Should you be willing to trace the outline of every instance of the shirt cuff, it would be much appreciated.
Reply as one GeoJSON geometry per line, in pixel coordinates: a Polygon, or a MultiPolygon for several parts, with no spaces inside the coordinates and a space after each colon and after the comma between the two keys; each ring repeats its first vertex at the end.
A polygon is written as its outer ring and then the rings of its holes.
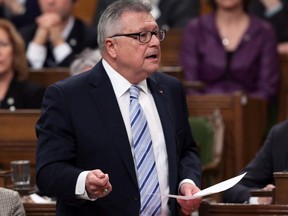
{"type": "Polygon", "coordinates": [[[62,43],[64,44],[59,45],[55,47],[54,46],[53,53],[54,57],[57,63],[59,63],[63,61],[66,57],[72,53],[72,48],[66,43],[62,43]]]}
{"type": "Polygon", "coordinates": [[[178,188],[178,194],[180,194],[180,189],[181,185],[185,183],[189,183],[195,185],[196,185],[193,180],[189,179],[185,179],[181,181],[178,188]]]}
{"type": "Polygon", "coordinates": [[[84,171],[80,173],[77,179],[77,181],[75,189],[75,194],[77,197],[77,198],[93,201],[97,200],[95,199],[90,199],[85,189],[85,185],[86,179],[87,176],[90,171],[84,171]]]}
{"type": "Polygon", "coordinates": [[[249,204],[259,204],[258,199],[258,197],[250,197],[249,202],[249,204]]]}
{"type": "Polygon", "coordinates": [[[270,17],[271,17],[283,9],[283,5],[282,2],[278,2],[280,3],[276,5],[268,10],[266,10],[265,15],[265,16],[269,18],[270,17]]]}
{"type": "Polygon", "coordinates": [[[28,45],[28,46],[26,54],[28,60],[32,68],[37,69],[39,69],[43,67],[47,53],[47,50],[45,46],[37,44],[33,42],[30,42],[28,45]]]}

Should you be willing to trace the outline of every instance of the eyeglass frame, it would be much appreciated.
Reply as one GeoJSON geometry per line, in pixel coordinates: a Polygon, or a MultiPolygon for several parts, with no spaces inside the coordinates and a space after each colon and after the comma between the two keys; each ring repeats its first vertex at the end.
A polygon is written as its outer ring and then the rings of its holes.
{"type": "Polygon", "coordinates": [[[139,42],[143,44],[149,43],[151,40],[153,35],[157,36],[156,37],[159,41],[163,41],[165,39],[166,35],[166,30],[164,29],[158,29],[160,30],[150,31],[142,31],[137,33],[121,34],[117,34],[107,37],[110,38],[121,36],[131,37],[134,38],[132,37],[137,37],[139,42]],[[143,43],[140,39],[141,37],[142,36],[140,35],[144,33],[150,33],[149,36],[150,34],[150,39],[148,41],[144,42],[143,43]],[[160,38],[158,36],[161,31],[163,35],[164,35],[162,39],[158,39],[160,38]]]}

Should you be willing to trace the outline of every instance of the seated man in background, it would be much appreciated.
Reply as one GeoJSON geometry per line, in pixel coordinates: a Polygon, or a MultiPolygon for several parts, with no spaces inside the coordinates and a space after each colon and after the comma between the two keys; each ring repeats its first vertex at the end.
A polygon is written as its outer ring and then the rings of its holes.
{"type": "Polygon", "coordinates": [[[273,172],[281,172],[287,170],[288,166],[288,147],[287,143],[288,137],[288,121],[285,121],[274,126],[269,133],[262,147],[253,160],[245,167],[241,173],[248,172],[240,182],[230,189],[224,192],[223,202],[236,203],[242,203],[247,202],[251,203],[268,204],[272,202],[272,198],[251,198],[250,189],[258,189],[271,190],[275,188],[274,183],[273,172]]]}
{"type": "Polygon", "coordinates": [[[288,0],[253,0],[251,6],[251,10],[252,14],[254,14],[262,18],[263,18],[272,24],[277,34],[278,44],[278,52],[281,54],[288,54],[288,0]]]}
{"type": "Polygon", "coordinates": [[[10,20],[15,26],[18,29],[23,27],[24,26],[29,25],[33,23],[36,17],[40,15],[40,11],[37,0],[0,0],[0,17],[3,18],[10,20]]]}
{"type": "Polygon", "coordinates": [[[3,216],[24,216],[26,215],[23,204],[22,204],[19,193],[16,191],[0,187],[0,215],[3,216]]]}
{"type": "MultiPolygon", "coordinates": [[[[152,9],[151,13],[156,20],[160,28],[168,29],[169,28],[181,28],[185,26],[190,19],[199,15],[200,13],[200,0],[184,0],[178,1],[180,0],[149,0],[150,4],[151,2],[152,9]]],[[[117,0],[98,0],[98,2],[93,21],[93,25],[96,27],[98,25],[99,19],[104,9],[110,4],[117,0]]]]}
{"type": "Polygon", "coordinates": [[[22,28],[21,33],[28,47],[26,53],[28,59],[31,67],[36,69],[46,67],[69,67],[76,54],[80,53],[85,47],[97,47],[97,41],[96,30],[95,32],[82,21],[76,18],[72,15],[73,9],[76,3],[76,0],[38,0],[42,14],[35,20],[35,24],[22,28]]]}

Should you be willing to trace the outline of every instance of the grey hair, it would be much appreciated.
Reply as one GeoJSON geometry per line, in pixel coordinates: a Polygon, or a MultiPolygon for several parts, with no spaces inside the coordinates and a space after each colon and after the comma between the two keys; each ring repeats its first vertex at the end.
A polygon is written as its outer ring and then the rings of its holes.
{"type": "Polygon", "coordinates": [[[150,13],[151,9],[151,6],[147,0],[119,0],[109,5],[104,11],[100,18],[98,26],[98,45],[101,52],[104,48],[105,39],[110,36],[117,33],[121,33],[122,28],[120,19],[123,13],[128,11],[137,12],[141,12],[150,13]]]}
{"type": "Polygon", "coordinates": [[[94,50],[96,49],[85,48],[79,55],[78,54],[75,60],[71,63],[70,68],[70,75],[73,76],[83,72],[89,68],[91,68],[100,61],[102,57],[99,50],[98,49],[94,50]]]}

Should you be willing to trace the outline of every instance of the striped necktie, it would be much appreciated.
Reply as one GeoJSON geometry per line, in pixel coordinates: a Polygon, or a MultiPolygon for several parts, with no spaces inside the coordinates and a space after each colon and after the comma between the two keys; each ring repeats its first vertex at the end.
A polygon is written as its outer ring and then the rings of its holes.
{"type": "Polygon", "coordinates": [[[152,141],[147,121],[144,113],[141,106],[138,101],[138,98],[140,90],[138,86],[132,85],[130,88],[130,106],[129,110],[130,112],[131,132],[132,130],[133,145],[135,161],[137,168],[138,183],[141,197],[141,203],[140,216],[159,216],[161,212],[161,201],[159,185],[157,173],[152,144],[152,141]]]}

